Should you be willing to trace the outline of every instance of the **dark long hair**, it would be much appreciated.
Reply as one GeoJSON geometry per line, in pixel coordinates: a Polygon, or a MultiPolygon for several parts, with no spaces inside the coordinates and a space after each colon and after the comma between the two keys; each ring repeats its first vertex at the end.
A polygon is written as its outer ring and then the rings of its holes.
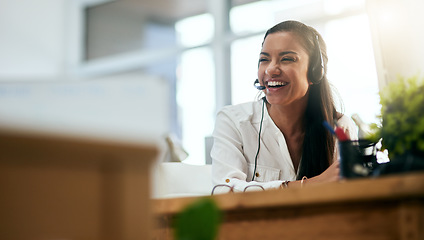
{"type": "Polygon", "coordinates": [[[338,117],[333,98],[331,88],[326,75],[328,58],[326,50],[326,45],[321,35],[313,28],[297,21],[286,21],[278,24],[268,30],[264,37],[264,41],[269,34],[280,32],[291,32],[297,35],[301,44],[309,55],[308,80],[313,83],[309,88],[309,94],[308,101],[305,113],[305,132],[302,150],[302,158],[300,162],[297,179],[301,179],[304,176],[310,178],[318,175],[328,168],[333,159],[335,151],[335,139],[324,127],[322,123],[326,121],[332,126],[338,117]],[[314,74],[313,72],[317,65],[321,65],[321,57],[324,68],[323,74],[314,74]]]}

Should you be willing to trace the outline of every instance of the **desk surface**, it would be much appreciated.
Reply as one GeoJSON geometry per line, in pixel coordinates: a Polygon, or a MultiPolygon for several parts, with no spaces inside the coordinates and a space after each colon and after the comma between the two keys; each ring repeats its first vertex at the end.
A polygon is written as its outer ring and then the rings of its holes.
{"type": "MultiPolygon", "coordinates": [[[[224,214],[224,219],[220,232],[219,239],[265,239],[286,237],[290,239],[302,237],[308,239],[424,239],[424,186],[424,172],[406,175],[396,175],[378,178],[348,180],[333,183],[309,185],[305,184],[303,188],[292,188],[257,192],[237,193],[212,196],[224,214]]],[[[160,239],[172,239],[172,218],[185,207],[199,198],[189,197],[188,198],[160,199],[153,202],[153,211],[159,220],[159,225],[156,230],[156,236],[160,239]]]]}
{"type": "MultiPolygon", "coordinates": [[[[388,177],[348,180],[332,183],[310,185],[305,184],[303,188],[293,188],[270,190],[259,192],[254,192],[238,193],[217,195],[212,197],[217,203],[222,210],[229,210],[262,207],[266,206],[270,207],[281,206],[297,206],[313,204],[320,204],[338,202],[361,201],[385,199],[396,199],[412,197],[420,197],[424,198],[424,173],[418,173],[416,174],[386,176],[388,177]]],[[[177,213],[186,206],[197,199],[196,197],[188,197],[184,198],[160,199],[154,200],[154,210],[156,214],[173,214],[177,213]]]]}

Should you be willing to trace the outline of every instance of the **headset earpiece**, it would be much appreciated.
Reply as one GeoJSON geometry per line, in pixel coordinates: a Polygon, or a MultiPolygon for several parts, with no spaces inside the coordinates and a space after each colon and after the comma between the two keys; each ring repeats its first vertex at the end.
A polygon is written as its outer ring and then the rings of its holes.
{"type": "Polygon", "coordinates": [[[316,50],[317,54],[315,54],[316,58],[317,59],[313,61],[313,63],[308,72],[308,77],[310,81],[314,84],[317,84],[321,82],[321,81],[324,77],[325,73],[325,69],[321,50],[319,43],[319,38],[317,34],[315,37],[315,45],[317,49],[316,50]]]}

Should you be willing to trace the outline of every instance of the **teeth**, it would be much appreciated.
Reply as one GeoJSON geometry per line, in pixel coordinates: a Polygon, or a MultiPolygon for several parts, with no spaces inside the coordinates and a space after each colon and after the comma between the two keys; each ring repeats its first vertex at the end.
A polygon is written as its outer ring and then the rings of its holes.
{"type": "Polygon", "coordinates": [[[284,86],[288,84],[284,82],[270,81],[269,83],[268,81],[268,86],[284,86]]]}

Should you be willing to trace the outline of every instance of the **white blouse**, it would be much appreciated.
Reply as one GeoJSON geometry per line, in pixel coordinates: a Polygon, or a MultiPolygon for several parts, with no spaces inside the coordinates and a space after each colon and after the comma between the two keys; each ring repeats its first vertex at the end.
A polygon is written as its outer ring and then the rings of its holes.
{"type": "MultiPolygon", "coordinates": [[[[235,191],[243,191],[248,185],[259,185],[266,189],[279,188],[284,180],[294,181],[297,175],[290,156],[284,136],[270,117],[265,106],[260,140],[261,141],[259,154],[257,160],[256,174],[255,181],[251,181],[255,165],[255,158],[258,147],[258,136],[261,119],[263,100],[236,105],[226,106],[218,113],[213,134],[214,142],[211,152],[212,162],[212,180],[214,185],[223,184],[229,185],[233,187],[235,191]]],[[[357,127],[351,119],[343,115],[337,122],[338,126],[344,128],[349,135],[350,139],[357,139],[357,127]]]]}

